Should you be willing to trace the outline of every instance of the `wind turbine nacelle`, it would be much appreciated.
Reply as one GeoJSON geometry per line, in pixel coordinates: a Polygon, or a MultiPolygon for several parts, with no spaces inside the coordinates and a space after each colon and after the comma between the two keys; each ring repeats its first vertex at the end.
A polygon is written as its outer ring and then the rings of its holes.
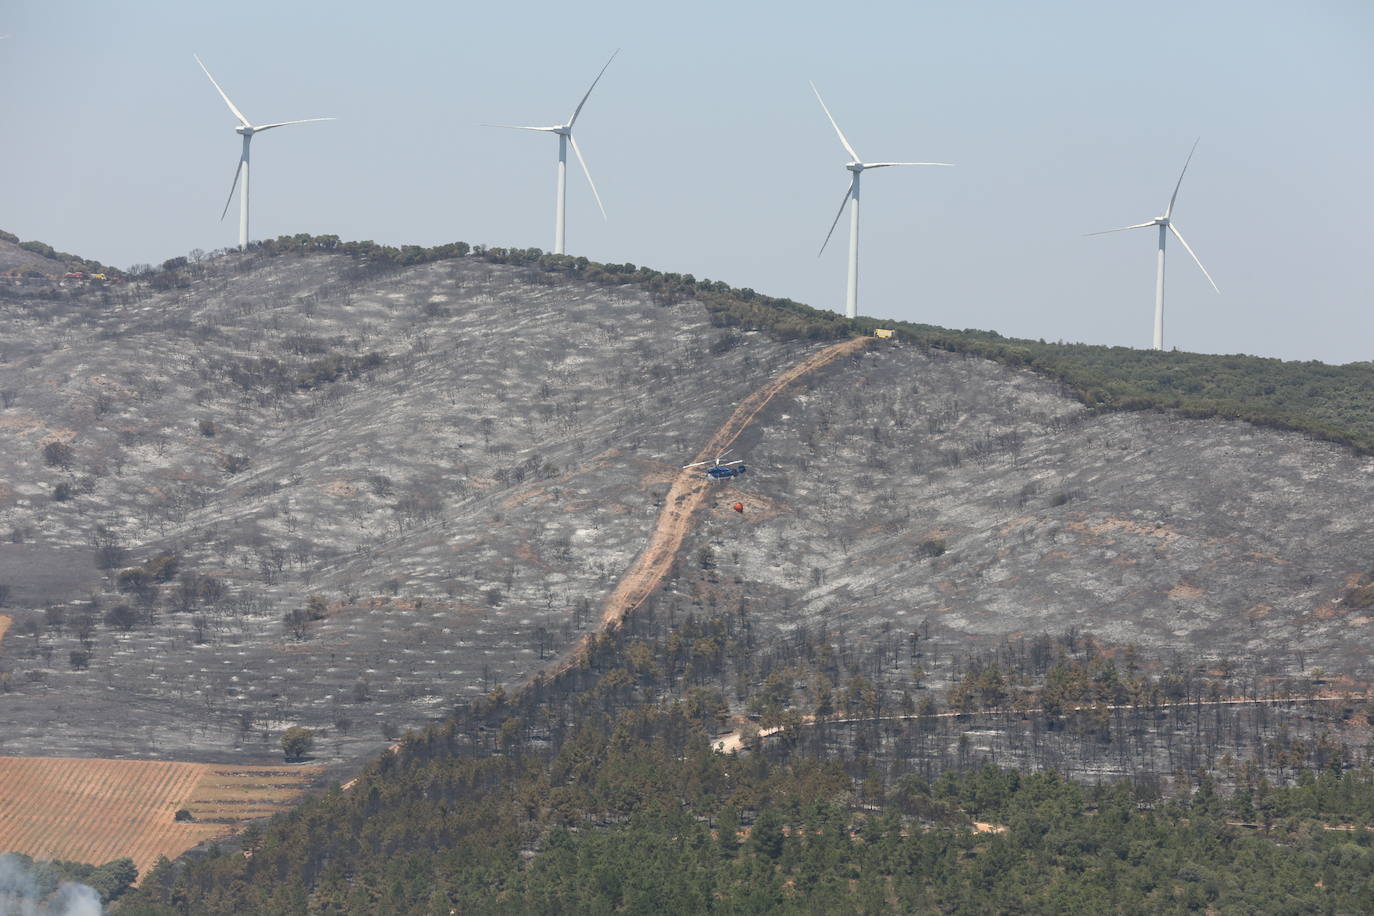
{"type": "Polygon", "coordinates": [[[858,162],[851,162],[846,165],[846,169],[856,173],[862,172],[865,168],[865,164],[858,162]]]}
{"type": "Polygon", "coordinates": [[[252,136],[254,132],[254,128],[250,127],[240,126],[235,128],[235,132],[243,136],[248,137],[252,136]]]}

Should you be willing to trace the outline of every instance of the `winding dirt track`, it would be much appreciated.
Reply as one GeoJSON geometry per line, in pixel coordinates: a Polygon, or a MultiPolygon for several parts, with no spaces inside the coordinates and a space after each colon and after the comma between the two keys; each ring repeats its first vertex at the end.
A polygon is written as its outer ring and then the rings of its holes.
{"type": "MultiPolygon", "coordinates": [[[[1218,700],[1165,702],[1156,704],[1108,704],[1102,707],[1107,710],[1154,710],[1178,707],[1185,708],[1207,708],[1238,705],[1254,706],[1259,705],[1278,706],[1284,704],[1334,702],[1359,702],[1374,700],[1374,694],[1355,694],[1351,695],[1337,695],[1270,697],[1258,699],[1232,697],[1218,700]]],[[[983,716],[1044,714],[1044,709],[995,708],[975,711],[950,711],[924,714],[916,713],[872,717],[854,716],[838,716],[818,717],[814,715],[803,716],[798,725],[804,727],[820,725],[908,721],[983,716]]],[[[728,754],[742,749],[744,744],[743,730],[737,730],[716,738],[711,745],[716,751],[728,754]]],[[[762,739],[776,736],[784,732],[784,726],[772,726],[757,730],[757,738],[762,739]]],[[[1097,705],[1077,705],[1067,708],[1067,712],[1091,711],[1097,709],[1097,705]]]]}
{"type": "MultiPolygon", "coordinates": [[[[575,666],[585,654],[594,635],[616,629],[628,614],[640,607],[659,586],[668,573],[698,510],[703,506],[713,483],[698,470],[680,470],[671,486],[648,543],[604,601],[597,634],[584,637],[568,654],[556,670],[563,671],[575,666]]],[[[772,379],[748,396],[700,450],[695,461],[711,461],[729,448],[772,400],[797,381],[842,357],[856,354],[871,345],[871,338],[856,337],[820,349],[772,379]]]]}

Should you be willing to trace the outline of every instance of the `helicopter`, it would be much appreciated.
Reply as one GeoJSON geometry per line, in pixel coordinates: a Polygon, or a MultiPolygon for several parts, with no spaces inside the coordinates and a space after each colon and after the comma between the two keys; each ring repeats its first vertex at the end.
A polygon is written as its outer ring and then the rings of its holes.
{"type": "Polygon", "coordinates": [[[683,466],[683,469],[693,468],[705,465],[709,465],[703,474],[708,478],[716,480],[723,480],[742,475],[748,471],[741,458],[731,461],[723,461],[727,452],[717,457],[714,461],[702,461],[683,466]]]}

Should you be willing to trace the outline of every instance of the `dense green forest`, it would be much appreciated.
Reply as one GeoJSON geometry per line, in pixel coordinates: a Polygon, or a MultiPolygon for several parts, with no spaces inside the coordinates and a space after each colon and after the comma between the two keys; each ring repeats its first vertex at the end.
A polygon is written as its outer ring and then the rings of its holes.
{"type": "MultiPolygon", "coordinates": [[[[1374,773],[1344,753],[1294,757],[1273,781],[1262,761],[1084,787],[1048,771],[1030,775],[976,762],[931,774],[913,757],[878,754],[878,742],[863,737],[819,750],[798,714],[809,708],[868,719],[874,732],[893,714],[872,682],[855,672],[870,662],[827,643],[798,639],[772,650],[750,645],[739,622],[689,617],[668,628],[641,619],[593,640],[573,668],[509,694],[500,688],[374,761],[348,789],[335,788],[227,845],[154,868],[120,913],[603,913],[722,912],[1253,913],[1364,912],[1374,904],[1374,773]],[[747,739],[742,753],[721,754],[711,748],[728,712],[721,684],[747,691],[746,704],[787,727],[775,739],[747,739]],[[752,667],[742,678],[729,661],[735,656],[752,667]]],[[[1041,693],[1054,692],[1059,705],[1138,693],[1147,705],[1212,689],[1168,672],[1157,680],[1127,671],[1118,675],[1078,637],[1070,651],[1047,639],[1039,655],[1052,656],[1041,693]]],[[[958,689],[988,703],[990,685],[1021,680],[1016,650],[970,659],[958,689]]],[[[1035,713],[1098,743],[1097,726],[1062,709],[1035,713]]]]}
{"type": "Polygon", "coordinates": [[[1374,902],[1374,774],[1368,770],[1305,771],[1293,786],[1275,787],[1260,777],[1226,797],[1206,776],[1176,796],[1125,783],[1086,789],[1050,773],[1027,775],[991,767],[927,780],[911,773],[886,783],[863,756],[817,759],[780,748],[736,756],[711,751],[699,705],[685,701],[604,712],[602,690],[568,695],[538,683],[512,699],[498,693],[382,757],[347,791],[335,789],[241,838],[241,848],[216,848],[179,864],[161,862],[118,910],[126,914],[215,913],[606,913],[717,912],[1258,913],[1369,912],[1374,902]]]}

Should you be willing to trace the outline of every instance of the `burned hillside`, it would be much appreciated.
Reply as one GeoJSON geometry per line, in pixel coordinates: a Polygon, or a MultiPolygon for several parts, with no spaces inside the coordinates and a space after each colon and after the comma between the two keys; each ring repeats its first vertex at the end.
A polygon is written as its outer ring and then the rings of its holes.
{"type": "Polygon", "coordinates": [[[3,389],[13,393],[5,410],[3,581],[15,625],[3,644],[13,720],[7,751],[219,754],[272,737],[284,722],[303,721],[364,750],[404,727],[442,715],[456,697],[523,679],[595,621],[595,605],[646,538],[667,483],[721,416],[793,354],[765,337],[713,329],[698,308],[654,305],[645,295],[541,283],[527,271],[466,261],[442,263],[359,283],[345,257],[321,257],[210,265],[183,290],[8,302],[3,389]]]}
{"type": "MultiPolygon", "coordinates": [[[[64,753],[231,759],[274,756],[281,728],[300,723],[327,733],[316,754],[346,764],[465,700],[544,671],[597,624],[601,603],[648,540],[674,477],[745,398],[819,346],[720,326],[697,300],[464,257],[383,270],[338,253],[282,256],[248,253],[179,264],[173,278],[109,289],[8,290],[0,303],[3,478],[0,482],[0,580],[13,624],[0,647],[9,754],[64,753]]],[[[672,620],[746,611],[761,646],[804,629],[842,640],[861,659],[921,635],[922,651],[887,669],[889,690],[950,685],[956,659],[1015,638],[1075,629],[1152,657],[1244,658],[1275,677],[1321,666],[1346,676],[1367,674],[1369,622],[1356,595],[1372,565],[1355,507],[1369,504],[1374,465],[1339,446],[1235,422],[1089,410],[1058,383],[1023,369],[898,341],[834,363],[767,407],[735,444],[750,473],[716,488],[677,558],[676,572],[643,612],[672,620]]]]}

